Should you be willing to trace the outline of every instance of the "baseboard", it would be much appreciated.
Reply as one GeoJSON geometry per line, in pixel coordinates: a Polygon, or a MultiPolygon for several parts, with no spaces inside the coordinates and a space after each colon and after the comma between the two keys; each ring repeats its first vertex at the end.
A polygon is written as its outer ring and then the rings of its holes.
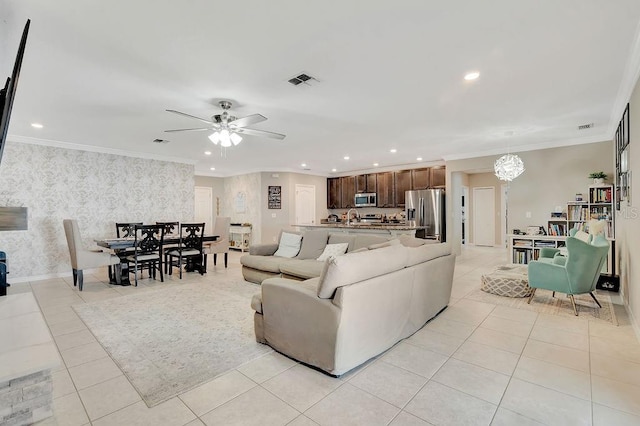
{"type": "Polygon", "coordinates": [[[635,333],[638,342],[640,342],[640,325],[635,317],[628,304],[629,303],[624,303],[624,306],[627,313],[629,317],[631,324],[632,327],[635,333]]]}
{"type": "MultiPolygon", "coordinates": [[[[12,283],[21,283],[33,281],[47,280],[48,279],[59,278],[72,277],[72,272],[62,272],[59,273],[40,275],[22,277],[10,278],[9,276],[7,281],[11,284],[12,283]]],[[[89,269],[82,271],[85,273],[91,274],[96,272],[100,272],[104,269],[100,268],[96,268],[94,269],[89,269]]]]}

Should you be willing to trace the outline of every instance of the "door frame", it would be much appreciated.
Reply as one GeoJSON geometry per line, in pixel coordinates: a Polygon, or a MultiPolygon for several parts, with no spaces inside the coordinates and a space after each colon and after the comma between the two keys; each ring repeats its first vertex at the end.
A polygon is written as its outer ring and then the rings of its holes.
{"type": "Polygon", "coordinates": [[[208,208],[209,214],[210,222],[205,221],[206,225],[205,229],[209,228],[208,229],[208,233],[213,231],[212,227],[214,226],[214,221],[213,198],[213,188],[205,186],[194,186],[194,221],[195,219],[195,209],[197,204],[195,199],[197,196],[198,190],[207,190],[209,197],[210,202],[209,203],[209,210],[208,208]]]}

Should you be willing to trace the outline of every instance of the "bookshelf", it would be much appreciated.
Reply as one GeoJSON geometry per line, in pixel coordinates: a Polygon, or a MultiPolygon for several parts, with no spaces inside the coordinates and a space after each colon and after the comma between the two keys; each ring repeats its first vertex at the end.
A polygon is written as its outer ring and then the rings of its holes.
{"type": "Polygon", "coordinates": [[[610,243],[609,258],[603,268],[603,273],[615,274],[615,237],[614,233],[615,199],[615,191],[613,185],[591,185],[589,189],[587,201],[568,201],[566,211],[562,217],[548,219],[547,235],[520,235],[512,234],[508,235],[509,246],[508,253],[510,263],[521,264],[527,264],[532,260],[539,259],[540,249],[544,247],[561,248],[566,246],[566,239],[570,229],[576,228],[588,232],[588,222],[593,219],[606,221],[605,234],[610,243]]]}
{"type": "Polygon", "coordinates": [[[567,236],[570,229],[576,228],[581,230],[588,231],[588,222],[593,219],[606,221],[605,231],[605,235],[609,240],[614,240],[614,215],[615,209],[614,190],[613,185],[594,185],[589,187],[588,198],[583,201],[571,201],[567,203],[566,214],[561,218],[552,218],[548,220],[547,234],[551,236],[567,236]]]}

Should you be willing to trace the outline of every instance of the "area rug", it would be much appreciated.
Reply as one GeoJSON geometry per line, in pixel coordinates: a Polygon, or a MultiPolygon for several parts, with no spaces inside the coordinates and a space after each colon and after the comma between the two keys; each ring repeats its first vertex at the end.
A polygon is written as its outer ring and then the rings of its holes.
{"type": "Polygon", "coordinates": [[[584,320],[588,320],[592,319],[605,321],[617,326],[618,322],[615,313],[614,307],[608,292],[600,291],[593,292],[603,307],[599,309],[589,294],[576,295],[575,300],[579,316],[575,317],[570,299],[564,294],[556,293],[556,297],[552,297],[552,292],[538,288],[530,304],[527,303],[529,297],[519,298],[505,297],[492,294],[476,289],[469,293],[465,298],[488,303],[541,313],[564,316],[568,316],[584,320]]]}
{"type": "Polygon", "coordinates": [[[222,285],[203,282],[173,286],[167,289],[151,291],[87,304],[72,306],[98,340],[119,366],[149,407],[153,406],[271,351],[269,347],[256,342],[253,329],[253,312],[250,306],[251,295],[257,291],[256,287],[241,280],[233,280],[222,285]]]}

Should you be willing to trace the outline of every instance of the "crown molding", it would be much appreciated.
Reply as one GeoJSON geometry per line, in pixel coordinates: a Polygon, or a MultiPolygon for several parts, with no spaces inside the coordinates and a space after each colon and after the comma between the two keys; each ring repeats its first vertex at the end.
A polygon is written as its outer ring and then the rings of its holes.
{"type": "Polygon", "coordinates": [[[79,144],[46,139],[36,138],[10,134],[7,138],[8,141],[28,144],[53,147],[66,149],[100,153],[154,160],[195,165],[197,160],[176,157],[172,157],[147,153],[108,148],[89,145],[79,144]]]}
{"type": "Polygon", "coordinates": [[[509,152],[513,153],[540,150],[554,148],[604,142],[611,142],[612,140],[609,136],[603,134],[586,137],[569,139],[561,141],[553,141],[517,146],[511,146],[510,149],[504,148],[498,148],[489,150],[472,152],[460,154],[446,155],[442,157],[447,161],[461,160],[496,155],[500,155],[509,152]]]}

